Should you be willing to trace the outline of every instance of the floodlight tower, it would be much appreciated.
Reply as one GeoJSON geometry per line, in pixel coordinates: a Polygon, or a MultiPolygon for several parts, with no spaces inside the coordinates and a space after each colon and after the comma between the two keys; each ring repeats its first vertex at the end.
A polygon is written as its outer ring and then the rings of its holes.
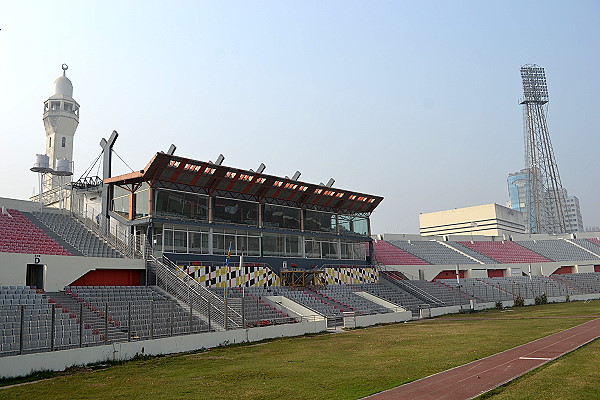
{"type": "Polygon", "coordinates": [[[525,163],[529,176],[529,189],[527,199],[526,212],[527,228],[532,233],[567,233],[566,212],[566,200],[552,146],[546,120],[547,104],[549,100],[544,69],[536,65],[526,65],[520,68],[523,85],[523,98],[520,102],[523,106],[524,117],[525,163]]]}

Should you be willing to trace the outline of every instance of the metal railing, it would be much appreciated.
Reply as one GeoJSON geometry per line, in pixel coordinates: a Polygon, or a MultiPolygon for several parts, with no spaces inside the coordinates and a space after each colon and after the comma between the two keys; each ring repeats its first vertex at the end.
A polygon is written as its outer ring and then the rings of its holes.
{"type": "Polygon", "coordinates": [[[91,231],[122,254],[127,258],[144,259],[145,239],[144,235],[138,236],[132,235],[128,230],[119,230],[116,225],[111,229],[110,219],[100,214],[94,215],[94,211],[88,210],[80,210],[72,201],[71,215],[91,231]]]}
{"type": "Polygon", "coordinates": [[[58,304],[0,306],[0,325],[4,328],[0,346],[0,356],[15,355],[78,348],[123,342],[206,332],[211,330],[210,326],[185,312],[172,301],[148,301],[143,303],[135,302],[117,302],[94,304],[79,303],[71,308],[58,304]]]}
{"type": "Polygon", "coordinates": [[[196,312],[198,316],[205,318],[225,330],[231,329],[235,329],[243,327],[242,314],[226,303],[228,302],[227,297],[221,298],[196,281],[183,271],[178,271],[176,265],[166,258],[161,261],[152,256],[147,261],[148,267],[152,270],[156,277],[156,285],[161,288],[187,306],[191,311],[196,312]]]}
{"type": "Polygon", "coordinates": [[[381,282],[393,287],[397,287],[401,289],[422,300],[428,301],[434,304],[439,305],[444,305],[445,303],[436,297],[426,292],[420,288],[411,283],[407,280],[394,280],[390,278],[384,274],[381,275],[383,278],[381,282]]]}
{"type": "MultiPolygon", "coordinates": [[[[8,305],[0,306],[0,329],[2,333],[0,340],[0,357],[87,347],[126,342],[162,338],[224,330],[222,326],[216,324],[215,318],[198,318],[195,310],[182,308],[174,300],[124,301],[107,301],[99,300],[68,305],[64,304],[8,305]]],[[[244,322],[243,326],[251,328],[302,322],[314,322],[319,319],[315,316],[304,317],[256,318],[244,322]]],[[[240,308],[245,304],[241,298],[232,299],[240,308]]],[[[214,307],[212,316],[217,316],[216,312],[218,307],[214,307]]]]}
{"type": "Polygon", "coordinates": [[[34,195],[30,197],[30,201],[38,203],[40,202],[40,197],[41,195],[42,204],[45,206],[52,204],[54,204],[69,198],[70,194],[65,194],[69,192],[69,191],[66,187],[61,186],[55,187],[46,191],[41,194],[34,195]]]}
{"type": "Polygon", "coordinates": [[[429,293],[415,285],[408,280],[399,280],[394,282],[401,286],[405,289],[405,290],[421,298],[434,304],[445,305],[445,303],[432,294],[429,293]]]}

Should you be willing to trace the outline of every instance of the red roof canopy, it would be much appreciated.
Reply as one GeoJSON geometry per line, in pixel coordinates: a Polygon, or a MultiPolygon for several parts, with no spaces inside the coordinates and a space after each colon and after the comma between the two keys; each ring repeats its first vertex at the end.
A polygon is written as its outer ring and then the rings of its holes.
{"type": "Polygon", "coordinates": [[[117,185],[119,186],[147,182],[154,188],[167,188],[218,195],[229,193],[234,197],[258,201],[264,199],[271,203],[294,206],[305,206],[310,209],[327,210],[348,214],[359,213],[369,214],[383,201],[383,197],[302,182],[280,177],[258,173],[167,154],[160,152],[155,155],[144,170],[105,179],[104,183],[117,185]]]}

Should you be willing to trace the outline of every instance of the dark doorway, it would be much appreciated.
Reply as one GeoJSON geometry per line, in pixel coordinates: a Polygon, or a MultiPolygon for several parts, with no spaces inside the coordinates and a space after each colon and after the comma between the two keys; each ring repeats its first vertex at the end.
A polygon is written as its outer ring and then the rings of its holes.
{"type": "Polygon", "coordinates": [[[40,264],[27,264],[26,279],[26,285],[32,287],[39,289],[44,289],[44,265],[40,264]]]}

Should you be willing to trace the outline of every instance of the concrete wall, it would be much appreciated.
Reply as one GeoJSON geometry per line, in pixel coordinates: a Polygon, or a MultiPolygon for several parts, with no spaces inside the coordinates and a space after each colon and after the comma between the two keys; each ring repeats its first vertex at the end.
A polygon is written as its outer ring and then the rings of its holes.
{"type": "Polygon", "coordinates": [[[579,273],[583,273],[594,272],[594,265],[600,265],[600,261],[599,260],[596,264],[580,265],[575,265],[575,271],[573,272],[579,273]]]}
{"type": "Polygon", "coordinates": [[[487,278],[488,276],[487,269],[483,269],[477,268],[479,269],[469,269],[467,272],[466,277],[471,278],[487,278]]]}
{"type": "Polygon", "coordinates": [[[26,200],[13,199],[0,197],[0,210],[4,205],[8,209],[16,209],[20,211],[30,212],[35,211],[39,211],[40,209],[39,202],[33,202],[26,200]]]}
{"type": "Polygon", "coordinates": [[[373,239],[382,240],[439,240],[443,240],[443,236],[433,236],[425,238],[418,234],[406,234],[384,233],[386,234],[373,235],[373,239]]]}
{"type": "Polygon", "coordinates": [[[0,285],[26,285],[26,272],[27,264],[41,264],[45,265],[44,281],[44,290],[49,292],[62,290],[66,286],[89,271],[96,269],[145,269],[144,260],[89,257],[45,255],[41,255],[14,253],[6,253],[0,252],[0,285]]]}
{"type": "Polygon", "coordinates": [[[177,336],[168,338],[131,342],[42,353],[5,357],[0,357],[0,377],[7,378],[27,375],[34,372],[43,370],[60,371],[71,366],[92,364],[107,361],[114,361],[131,359],[137,355],[156,355],[176,353],[216,347],[229,344],[251,342],[280,337],[287,337],[326,331],[326,321],[317,321],[237,330],[222,332],[214,332],[192,335],[177,336]]]}
{"type": "MultiPolygon", "coordinates": [[[[480,235],[478,231],[473,230],[473,241],[499,241],[511,239],[515,241],[528,240],[544,240],[584,238],[596,238],[600,239],[600,232],[578,232],[574,234],[536,234],[514,233],[505,234],[494,236],[484,235],[480,235]]],[[[372,235],[372,238],[378,240],[438,240],[461,241],[465,240],[465,234],[455,235],[457,234],[450,234],[430,235],[424,236],[417,234],[405,234],[384,233],[372,235]]],[[[470,239],[470,231],[469,233],[469,241],[470,239]]]]}
{"type": "Polygon", "coordinates": [[[322,320],[326,318],[315,311],[308,308],[283,296],[267,296],[266,298],[273,306],[281,311],[285,312],[289,314],[293,314],[304,317],[317,319],[322,320]]]}
{"type": "MultiPolygon", "coordinates": [[[[425,313],[428,313],[430,317],[434,317],[442,315],[449,314],[457,313],[461,310],[461,306],[456,305],[458,306],[451,306],[441,307],[431,308],[427,310],[421,310],[421,315],[425,317],[425,313]]],[[[464,304],[462,308],[466,307],[464,304]]]]}
{"type": "Polygon", "coordinates": [[[596,293],[597,294],[572,295],[570,296],[570,300],[573,301],[580,301],[595,300],[600,299],[600,293],[596,293]]]}
{"type": "Polygon", "coordinates": [[[582,238],[595,238],[600,239],[600,232],[578,232],[575,234],[577,238],[581,239],[582,238]]]}
{"type": "Polygon", "coordinates": [[[402,311],[396,312],[383,314],[365,315],[349,317],[344,317],[344,328],[353,327],[363,327],[370,326],[378,324],[391,323],[403,322],[412,319],[412,313],[409,311],[402,311]]]}
{"type": "MultiPolygon", "coordinates": [[[[465,277],[487,277],[487,270],[490,269],[494,270],[498,269],[506,271],[505,276],[521,276],[523,273],[528,274],[531,266],[531,273],[534,275],[540,275],[549,276],[562,266],[574,266],[574,272],[593,272],[594,266],[599,264],[593,262],[587,261],[554,262],[542,263],[533,263],[529,264],[525,263],[505,264],[459,264],[459,271],[465,271],[465,277]]],[[[450,265],[412,265],[386,266],[381,269],[385,270],[398,271],[404,273],[409,277],[417,278],[421,269],[424,280],[433,280],[440,272],[449,270],[456,271],[456,264],[450,265]]]]}
{"type": "Polygon", "coordinates": [[[378,297],[371,294],[367,292],[355,292],[353,293],[368,300],[388,309],[397,311],[400,310],[405,311],[405,309],[395,304],[378,297]]]}

